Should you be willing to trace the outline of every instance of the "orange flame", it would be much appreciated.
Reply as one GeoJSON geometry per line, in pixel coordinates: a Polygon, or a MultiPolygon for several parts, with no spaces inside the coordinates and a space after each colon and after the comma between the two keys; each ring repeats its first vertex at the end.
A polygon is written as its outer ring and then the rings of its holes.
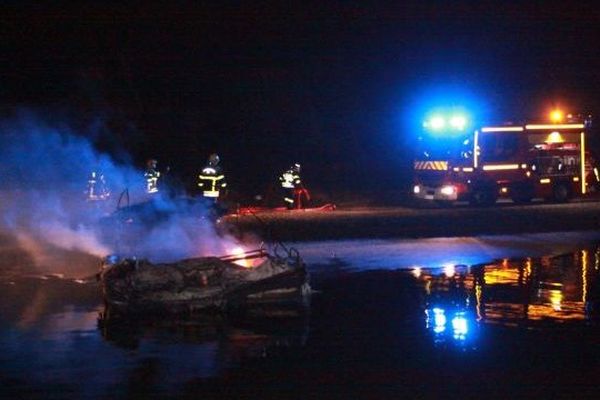
{"type": "MultiPolygon", "coordinates": [[[[250,259],[240,259],[232,262],[236,264],[246,268],[251,268],[253,265],[253,261],[250,259]]],[[[234,248],[233,248],[230,253],[233,256],[237,256],[242,257],[245,255],[246,251],[243,247],[239,246],[234,248]]]]}

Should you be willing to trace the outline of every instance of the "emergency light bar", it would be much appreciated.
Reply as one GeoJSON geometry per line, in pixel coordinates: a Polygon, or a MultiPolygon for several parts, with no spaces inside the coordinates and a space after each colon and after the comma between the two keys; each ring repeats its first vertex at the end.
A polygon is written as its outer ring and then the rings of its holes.
{"type": "Polygon", "coordinates": [[[424,127],[433,130],[440,130],[444,128],[446,124],[446,123],[445,119],[441,116],[434,116],[424,123],[424,127]]]}
{"type": "Polygon", "coordinates": [[[436,132],[449,131],[464,131],[468,124],[468,120],[467,117],[461,114],[444,115],[440,114],[435,114],[424,121],[423,126],[427,130],[436,132]]]}
{"type": "Polygon", "coordinates": [[[466,118],[464,116],[460,115],[454,115],[450,120],[450,125],[454,128],[459,130],[463,130],[467,122],[466,118]]]}

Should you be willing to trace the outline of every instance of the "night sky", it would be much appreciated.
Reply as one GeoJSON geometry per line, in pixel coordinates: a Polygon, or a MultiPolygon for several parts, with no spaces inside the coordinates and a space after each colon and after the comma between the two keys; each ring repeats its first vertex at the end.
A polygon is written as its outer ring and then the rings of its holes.
{"type": "Polygon", "coordinates": [[[168,8],[151,6],[128,7],[88,6],[55,7],[8,5],[0,6],[0,111],[5,119],[26,108],[40,114],[50,123],[71,125],[92,139],[97,148],[142,167],[146,158],[155,157],[190,187],[210,152],[219,152],[233,188],[246,195],[264,192],[281,170],[296,161],[304,165],[306,183],[324,198],[340,197],[353,189],[365,197],[377,197],[409,187],[410,145],[425,109],[441,104],[467,104],[479,121],[498,121],[543,118],[555,104],[568,111],[600,114],[600,10],[591,3],[527,2],[526,7],[512,2],[428,3],[408,1],[398,5],[367,6],[356,2],[316,2],[312,5],[254,2],[225,6],[219,4],[200,6],[182,2],[168,8]]]}

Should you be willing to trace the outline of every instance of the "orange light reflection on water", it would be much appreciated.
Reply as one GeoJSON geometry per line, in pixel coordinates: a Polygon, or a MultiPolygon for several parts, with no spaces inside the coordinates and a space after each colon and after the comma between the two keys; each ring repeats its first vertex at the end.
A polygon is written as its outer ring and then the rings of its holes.
{"type": "MultiPolygon", "coordinates": [[[[519,325],[526,321],[552,320],[557,322],[586,319],[586,304],[591,280],[596,281],[598,272],[590,273],[590,251],[582,250],[574,255],[557,257],[545,257],[537,259],[512,260],[504,259],[496,263],[464,269],[444,264],[441,270],[422,268],[412,270],[412,275],[424,284],[425,296],[437,299],[442,298],[450,304],[457,305],[468,311],[470,309],[477,321],[485,323],[497,323],[509,326],[519,325]]],[[[594,253],[596,266],[600,264],[600,252],[594,253]]]]}

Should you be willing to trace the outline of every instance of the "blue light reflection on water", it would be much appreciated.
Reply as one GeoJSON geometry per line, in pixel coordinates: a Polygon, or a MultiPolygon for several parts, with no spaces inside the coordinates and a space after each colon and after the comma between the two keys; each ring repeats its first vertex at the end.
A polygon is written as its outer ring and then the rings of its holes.
{"type": "Polygon", "coordinates": [[[469,331],[468,326],[469,324],[464,312],[457,312],[452,320],[453,334],[454,339],[461,340],[465,340],[467,335],[469,331]]]}
{"type": "Polygon", "coordinates": [[[425,328],[433,334],[433,340],[435,344],[445,343],[453,341],[462,346],[475,340],[476,328],[478,324],[472,314],[462,310],[445,309],[438,307],[425,309],[425,328]]]}

